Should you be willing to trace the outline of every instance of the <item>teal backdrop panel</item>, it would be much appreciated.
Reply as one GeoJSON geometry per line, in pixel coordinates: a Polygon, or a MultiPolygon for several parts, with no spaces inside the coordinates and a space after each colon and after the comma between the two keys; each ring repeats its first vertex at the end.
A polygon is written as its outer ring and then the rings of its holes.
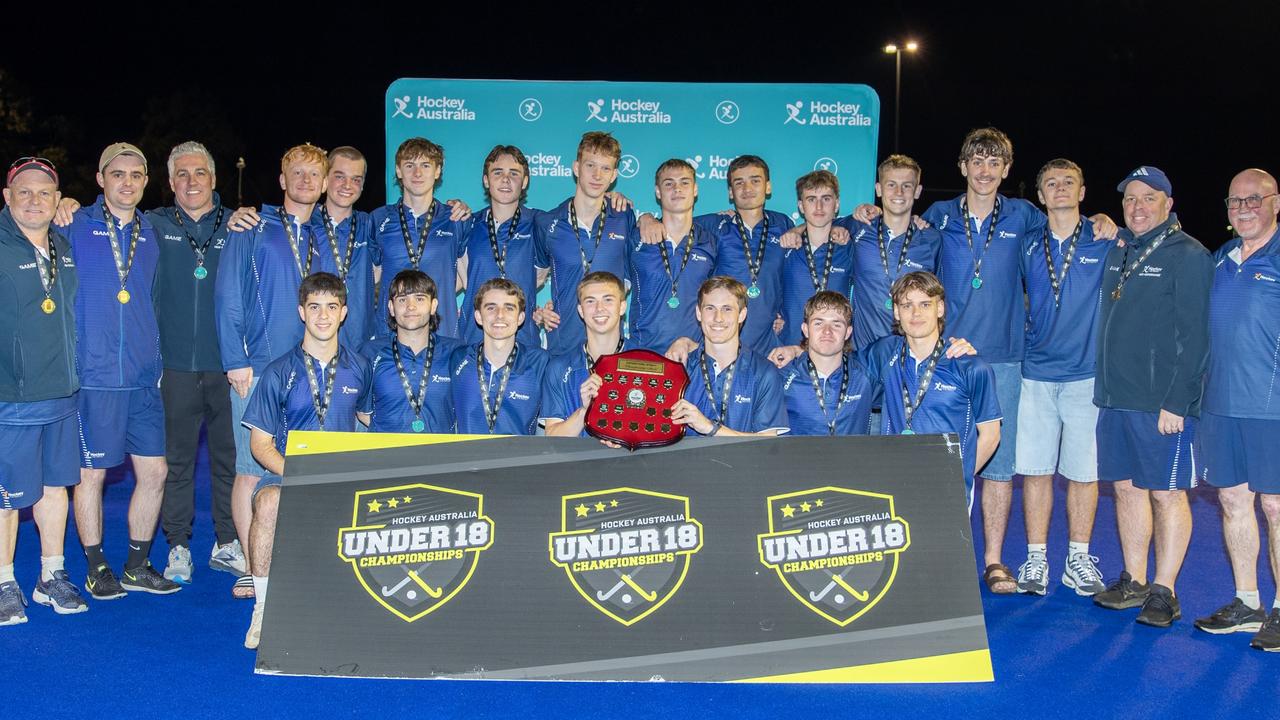
{"type": "Polygon", "coordinates": [[[446,155],[439,199],[461,198],[477,210],[487,205],[481,181],[483,159],[495,144],[515,144],[531,160],[528,206],[548,210],[573,194],[572,165],[581,134],[593,130],[611,132],[620,142],[623,150],[616,189],[634,200],[639,211],[657,211],[652,185],[655,169],[672,156],[687,159],[697,168],[700,196],[695,211],[702,214],[728,208],[726,176],[729,162],[739,154],[759,154],[770,164],[773,187],[769,208],[797,217],[793,180],[814,169],[829,169],[840,177],[843,212],[872,199],[880,113],[879,97],[871,87],[859,84],[817,84],[590,82],[436,79],[403,78],[391,83],[386,94],[387,202],[393,202],[401,196],[394,177],[394,151],[404,139],[421,135],[445,147],[446,155]]]}

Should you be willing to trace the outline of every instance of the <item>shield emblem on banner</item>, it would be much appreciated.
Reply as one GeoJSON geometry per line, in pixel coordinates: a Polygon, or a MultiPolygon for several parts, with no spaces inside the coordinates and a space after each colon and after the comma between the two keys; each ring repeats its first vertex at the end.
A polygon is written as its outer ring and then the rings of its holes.
{"type": "Polygon", "coordinates": [[[562,496],[562,529],[549,535],[550,562],[564,570],[574,588],[596,609],[621,624],[630,626],[657,610],[679,590],[687,573],[691,557],[702,548],[702,525],[691,516],[688,497],[629,488],[614,489],[562,496]]]}
{"type": "Polygon", "coordinates": [[[846,626],[871,609],[887,594],[896,576],[900,555],[911,545],[908,521],[897,515],[893,496],[829,486],[769,497],[767,503],[769,532],[757,536],[761,563],[776,571],[783,584],[800,602],[819,615],[840,626],[846,626]]]}
{"type": "Polygon", "coordinates": [[[350,564],[357,579],[372,598],[394,615],[408,622],[417,620],[446,604],[464,588],[475,570],[480,554],[492,545],[494,529],[493,521],[484,515],[482,495],[423,484],[411,484],[356,492],[351,526],[338,530],[338,557],[350,564]]]}

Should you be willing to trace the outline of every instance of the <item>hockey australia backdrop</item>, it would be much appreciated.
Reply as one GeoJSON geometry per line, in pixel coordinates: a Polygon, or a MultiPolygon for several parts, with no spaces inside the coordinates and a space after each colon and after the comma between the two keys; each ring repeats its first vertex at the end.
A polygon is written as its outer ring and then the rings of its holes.
{"type": "Polygon", "coordinates": [[[977,584],[957,443],[945,436],[812,438],[690,438],[672,446],[629,453],[577,438],[315,433],[290,434],[272,575],[272,587],[256,667],[263,673],[348,676],[519,679],[835,682],[989,682],[992,671],[977,584]]]}

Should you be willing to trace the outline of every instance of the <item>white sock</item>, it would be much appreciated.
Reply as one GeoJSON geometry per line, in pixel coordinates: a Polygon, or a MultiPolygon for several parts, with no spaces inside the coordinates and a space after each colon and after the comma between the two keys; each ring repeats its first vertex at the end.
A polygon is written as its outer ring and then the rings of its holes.
{"type": "Polygon", "coordinates": [[[1260,594],[1259,590],[1247,591],[1236,589],[1236,597],[1250,609],[1259,609],[1261,606],[1260,594]]]}
{"type": "Polygon", "coordinates": [[[1273,610],[1280,610],[1280,595],[1277,595],[1277,596],[1273,604],[1273,610]]]}
{"type": "Polygon", "coordinates": [[[268,577],[264,576],[252,576],[253,583],[255,594],[255,603],[264,603],[267,592],[268,582],[268,577]]]}
{"type": "Polygon", "coordinates": [[[48,582],[52,580],[54,572],[64,570],[64,555],[41,557],[41,582],[48,582]]]}
{"type": "Polygon", "coordinates": [[[1028,543],[1027,548],[1028,556],[1038,555],[1042,557],[1046,555],[1047,551],[1047,544],[1034,544],[1028,543]]]}
{"type": "Polygon", "coordinates": [[[8,564],[10,565],[0,566],[0,584],[7,582],[17,582],[14,573],[14,564],[8,564]]]}
{"type": "Polygon", "coordinates": [[[1089,542],[1077,542],[1071,541],[1068,545],[1068,557],[1080,554],[1084,554],[1087,555],[1089,551],[1089,542]]]}

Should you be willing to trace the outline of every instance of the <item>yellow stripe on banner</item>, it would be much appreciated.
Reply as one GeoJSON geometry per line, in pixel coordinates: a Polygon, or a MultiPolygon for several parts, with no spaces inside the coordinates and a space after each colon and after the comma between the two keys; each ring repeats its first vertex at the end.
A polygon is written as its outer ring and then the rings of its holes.
{"type": "Polygon", "coordinates": [[[501,435],[479,435],[398,433],[290,431],[286,448],[286,457],[352,451],[382,449],[489,439],[507,436],[501,435]]]}
{"type": "Polygon", "coordinates": [[[931,683],[994,682],[994,676],[989,650],[984,649],[943,655],[841,668],[745,679],[740,682],[807,683],[931,683]]]}

